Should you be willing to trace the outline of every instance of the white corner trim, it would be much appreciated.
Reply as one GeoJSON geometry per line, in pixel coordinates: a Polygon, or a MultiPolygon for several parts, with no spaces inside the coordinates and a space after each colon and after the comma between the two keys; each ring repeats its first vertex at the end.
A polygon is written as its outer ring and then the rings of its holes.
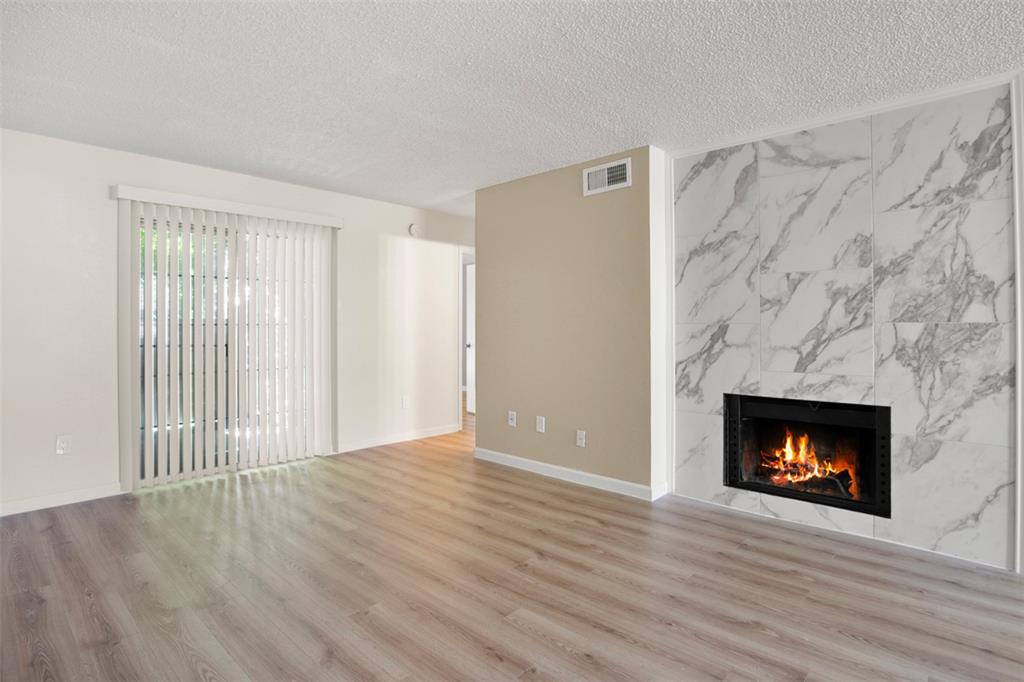
{"type": "Polygon", "coordinates": [[[336,454],[342,454],[354,451],[416,440],[455,433],[461,430],[458,423],[395,434],[346,442],[340,445],[336,454]]]}
{"type": "Polygon", "coordinates": [[[338,228],[344,228],[343,219],[335,216],[285,209],[171,192],[118,184],[110,187],[110,198],[131,200],[173,206],[258,217],[338,228]]]}
{"type": "Polygon", "coordinates": [[[4,516],[82,502],[122,494],[120,482],[41,496],[11,500],[0,502],[0,516],[4,516]]]}
{"type": "Polygon", "coordinates": [[[577,484],[649,501],[656,499],[663,494],[653,495],[649,486],[595,474],[477,447],[474,453],[475,458],[486,461],[577,484]]]}
{"type": "Polygon", "coordinates": [[[649,284],[650,330],[650,484],[653,500],[667,493],[672,487],[673,458],[672,453],[674,445],[671,431],[674,411],[674,348],[672,307],[674,254],[669,240],[668,201],[670,194],[670,164],[664,151],[658,147],[648,146],[649,210],[649,284]]]}
{"type": "Polygon", "coordinates": [[[1019,72],[1011,83],[1011,119],[1014,151],[1013,160],[1014,189],[1015,265],[1014,273],[1016,308],[1016,372],[1015,399],[1016,405],[1015,444],[1016,456],[1015,515],[1014,519],[1015,533],[1014,569],[1018,573],[1024,572],[1024,485],[1024,416],[1024,377],[1021,372],[1024,367],[1024,290],[1021,280],[1024,264],[1024,72],[1019,72]]]}

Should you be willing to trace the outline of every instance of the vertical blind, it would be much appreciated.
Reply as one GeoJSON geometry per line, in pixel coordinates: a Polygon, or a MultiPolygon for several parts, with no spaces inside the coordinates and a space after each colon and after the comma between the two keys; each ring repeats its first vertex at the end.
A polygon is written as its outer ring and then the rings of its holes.
{"type": "Polygon", "coordinates": [[[138,201],[124,201],[120,209],[130,221],[130,306],[137,314],[137,346],[132,344],[131,376],[137,377],[137,390],[132,391],[131,419],[137,430],[132,477],[137,488],[206,475],[290,461],[330,452],[330,396],[326,394],[330,361],[330,227],[138,201]]]}

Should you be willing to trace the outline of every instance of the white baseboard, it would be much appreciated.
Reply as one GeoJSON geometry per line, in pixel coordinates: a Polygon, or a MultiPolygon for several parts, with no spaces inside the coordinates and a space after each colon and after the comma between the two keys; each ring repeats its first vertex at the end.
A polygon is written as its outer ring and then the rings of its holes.
{"type": "Polygon", "coordinates": [[[581,485],[645,500],[657,499],[661,495],[653,495],[649,486],[595,474],[477,447],[474,454],[476,458],[486,461],[581,485]]]}
{"type": "Polygon", "coordinates": [[[41,496],[4,501],[0,502],[0,516],[4,516],[65,505],[117,495],[123,492],[119,483],[104,485],[41,496]]]}
{"type": "MultiPolygon", "coordinates": [[[[115,483],[94,487],[80,489],[48,495],[4,501],[0,501],[0,516],[4,516],[54,507],[117,495],[124,492],[119,483],[115,483]]],[[[339,452],[345,452],[431,437],[457,432],[461,429],[458,424],[451,424],[377,438],[351,442],[342,446],[339,452]]]]}
{"type": "Polygon", "coordinates": [[[342,453],[393,444],[454,433],[460,431],[460,424],[452,424],[384,436],[352,441],[340,445],[338,452],[342,453]]]}

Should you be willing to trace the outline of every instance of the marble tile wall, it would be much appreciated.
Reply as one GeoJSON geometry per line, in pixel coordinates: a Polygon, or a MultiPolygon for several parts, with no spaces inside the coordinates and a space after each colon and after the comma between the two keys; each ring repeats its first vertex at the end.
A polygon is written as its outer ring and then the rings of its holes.
{"type": "Polygon", "coordinates": [[[793,521],[887,539],[1005,568],[1011,563],[1013,499],[1014,294],[1010,96],[1006,86],[681,159],[675,161],[677,493],[793,521]],[[722,486],[722,394],[728,392],[889,405],[893,407],[893,512],[891,520],[722,486]]]}

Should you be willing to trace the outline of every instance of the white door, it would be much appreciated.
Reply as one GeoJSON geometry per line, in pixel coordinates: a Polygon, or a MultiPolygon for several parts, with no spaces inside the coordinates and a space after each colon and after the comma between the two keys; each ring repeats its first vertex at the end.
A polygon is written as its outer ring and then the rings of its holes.
{"type": "Polygon", "coordinates": [[[465,376],[466,386],[466,408],[469,413],[475,414],[476,408],[475,356],[476,350],[475,327],[475,264],[466,265],[465,288],[466,314],[466,330],[465,334],[466,354],[466,372],[465,376]]]}

